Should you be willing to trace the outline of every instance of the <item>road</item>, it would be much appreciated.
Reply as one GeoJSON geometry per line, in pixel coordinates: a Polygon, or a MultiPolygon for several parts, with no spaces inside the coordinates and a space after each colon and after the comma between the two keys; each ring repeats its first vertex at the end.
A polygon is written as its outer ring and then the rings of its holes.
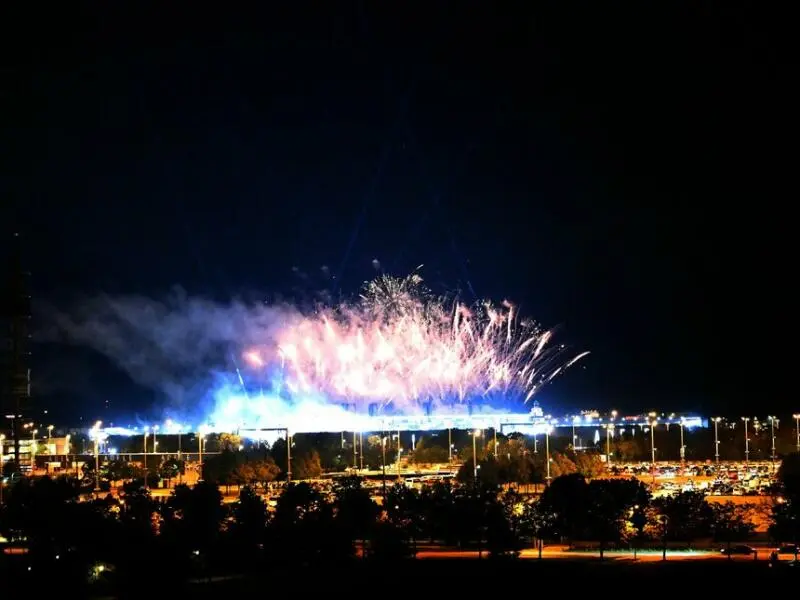
{"type": "MultiPolygon", "coordinates": [[[[478,559],[479,553],[475,550],[464,550],[448,548],[438,548],[425,546],[419,549],[416,555],[417,559],[478,559]]],[[[597,551],[579,551],[571,550],[566,546],[546,546],[542,553],[542,559],[553,560],[599,560],[601,554],[597,551]]],[[[667,550],[667,561],[697,561],[702,560],[725,561],[730,559],[716,550],[681,551],[667,550]]],[[[626,562],[634,562],[633,552],[628,551],[606,551],[603,557],[607,560],[626,562]]],[[[661,551],[654,550],[638,551],[636,557],[636,562],[654,562],[663,560],[661,551]]],[[[538,559],[538,551],[534,549],[523,549],[520,555],[520,559],[538,559]]],[[[758,551],[758,560],[767,560],[769,555],[769,549],[763,548],[758,551]]],[[[730,560],[737,561],[754,561],[753,556],[733,556],[730,560]]],[[[487,556],[485,551],[482,556],[487,556]]]]}

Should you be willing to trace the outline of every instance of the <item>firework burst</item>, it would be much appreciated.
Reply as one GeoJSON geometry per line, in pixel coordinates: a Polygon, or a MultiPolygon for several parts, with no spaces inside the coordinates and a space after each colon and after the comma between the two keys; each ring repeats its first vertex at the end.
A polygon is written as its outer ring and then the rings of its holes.
{"type": "Polygon", "coordinates": [[[282,381],[292,396],[314,396],[363,408],[368,404],[389,405],[397,411],[416,411],[424,404],[448,407],[497,396],[512,396],[528,402],[542,385],[588,354],[566,356],[564,347],[549,346],[552,332],[519,317],[514,305],[506,301],[497,306],[485,301],[468,307],[456,299],[435,297],[426,287],[417,273],[402,279],[385,275],[365,284],[358,301],[333,308],[319,307],[312,316],[298,316],[285,324],[267,345],[248,349],[244,356],[251,368],[259,370],[278,365],[282,381]]]}

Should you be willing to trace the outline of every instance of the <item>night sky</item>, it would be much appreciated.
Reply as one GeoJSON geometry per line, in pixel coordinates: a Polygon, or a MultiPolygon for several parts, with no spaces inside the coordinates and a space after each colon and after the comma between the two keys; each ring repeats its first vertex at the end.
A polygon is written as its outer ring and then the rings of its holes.
{"type": "MultiPolygon", "coordinates": [[[[593,3],[554,11],[491,3],[400,3],[380,11],[363,2],[314,5],[245,15],[187,13],[126,15],[101,3],[81,14],[48,6],[48,16],[5,13],[0,106],[0,200],[4,233],[23,231],[35,299],[65,309],[82,293],[162,295],[174,285],[220,299],[242,294],[285,295],[323,283],[349,295],[374,274],[373,259],[387,272],[403,275],[423,263],[422,275],[435,289],[459,289],[465,298],[513,299],[526,314],[559,330],[559,341],[593,354],[540,396],[553,413],[573,408],[761,413],[798,411],[797,401],[777,384],[789,343],[790,235],[797,132],[796,72],[781,15],[736,8],[712,9],[593,3]],[[336,280],[323,282],[323,265],[336,280]]],[[[34,386],[40,403],[62,413],[68,405],[93,418],[110,397],[117,411],[143,411],[156,400],[84,350],[42,343],[35,350],[34,386]]]]}

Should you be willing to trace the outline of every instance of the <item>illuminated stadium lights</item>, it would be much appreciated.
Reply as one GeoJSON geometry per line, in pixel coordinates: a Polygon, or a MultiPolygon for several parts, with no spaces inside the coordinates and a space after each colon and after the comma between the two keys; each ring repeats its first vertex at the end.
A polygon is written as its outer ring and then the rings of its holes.
{"type": "Polygon", "coordinates": [[[494,429],[506,434],[519,433],[530,435],[540,435],[558,428],[605,428],[612,426],[619,428],[647,428],[653,420],[665,425],[680,425],[688,429],[708,427],[708,420],[698,416],[671,416],[660,420],[645,416],[629,416],[618,422],[616,416],[578,417],[569,415],[558,418],[545,415],[538,407],[527,414],[493,413],[460,414],[448,413],[425,415],[370,415],[341,411],[323,414],[318,418],[293,419],[289,416],[271,420],[266,417],[250,422],[228,422],[206,423],[200,425],[178,424],[170,419],[161,425],[145,426],[142,431],[137,427],[120,427],[92,428],[89,432],[90,437],[102,436],[101,442],[109,436],[149,435],[157,430],[162,434],[180,435],[186,433],[199,431],[204,436],[210,433],[237,433],[245,437],[258,437],[257,431],[289,429],[293,434],[354,432],[361,433],[381,431],[428,431],[494,429]]]}

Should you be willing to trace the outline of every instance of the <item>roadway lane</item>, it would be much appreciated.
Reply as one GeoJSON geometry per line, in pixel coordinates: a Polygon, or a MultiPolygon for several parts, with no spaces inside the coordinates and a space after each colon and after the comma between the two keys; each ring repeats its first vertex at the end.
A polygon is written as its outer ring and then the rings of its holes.
{"type": "MultiPolygon", "coordinates": [[[[418,548],[417,559],[478,559],[479,553],[475,550],[464,550],[449,548],[438,548],[431,546],[418,548]]],[[[580,551],[570,550],[565,546],[548,546],[543,549],[542,559],[555,560],[599,560],[600,555],[599,551],[580,551]]],[[[727,561],[728,557],[724,556],[717,550],[679,551],[671,551],[667,550],[667,561],[699,561],[704,560],[727,561]]],[[[611,561],[634,562],[633,553],[629,551],[605,551],[604,559],[611,561]]],[[[637,552],[636,562],[653,562],[662,561],[662,551],[648,550],[637,552]]],[[[521,550],[520,558],[530,560],[539,559],[538,550],[530,548],[521,550]]],[[[732,556],[731,561],[754,561],[753,556],[732,556]]],[[[761,549],[758,554],[758,560],[767,560],[770,551],[766,549],[761,549]]],[[[486,550],[482,556],[487,557],[486,550]]]]}

